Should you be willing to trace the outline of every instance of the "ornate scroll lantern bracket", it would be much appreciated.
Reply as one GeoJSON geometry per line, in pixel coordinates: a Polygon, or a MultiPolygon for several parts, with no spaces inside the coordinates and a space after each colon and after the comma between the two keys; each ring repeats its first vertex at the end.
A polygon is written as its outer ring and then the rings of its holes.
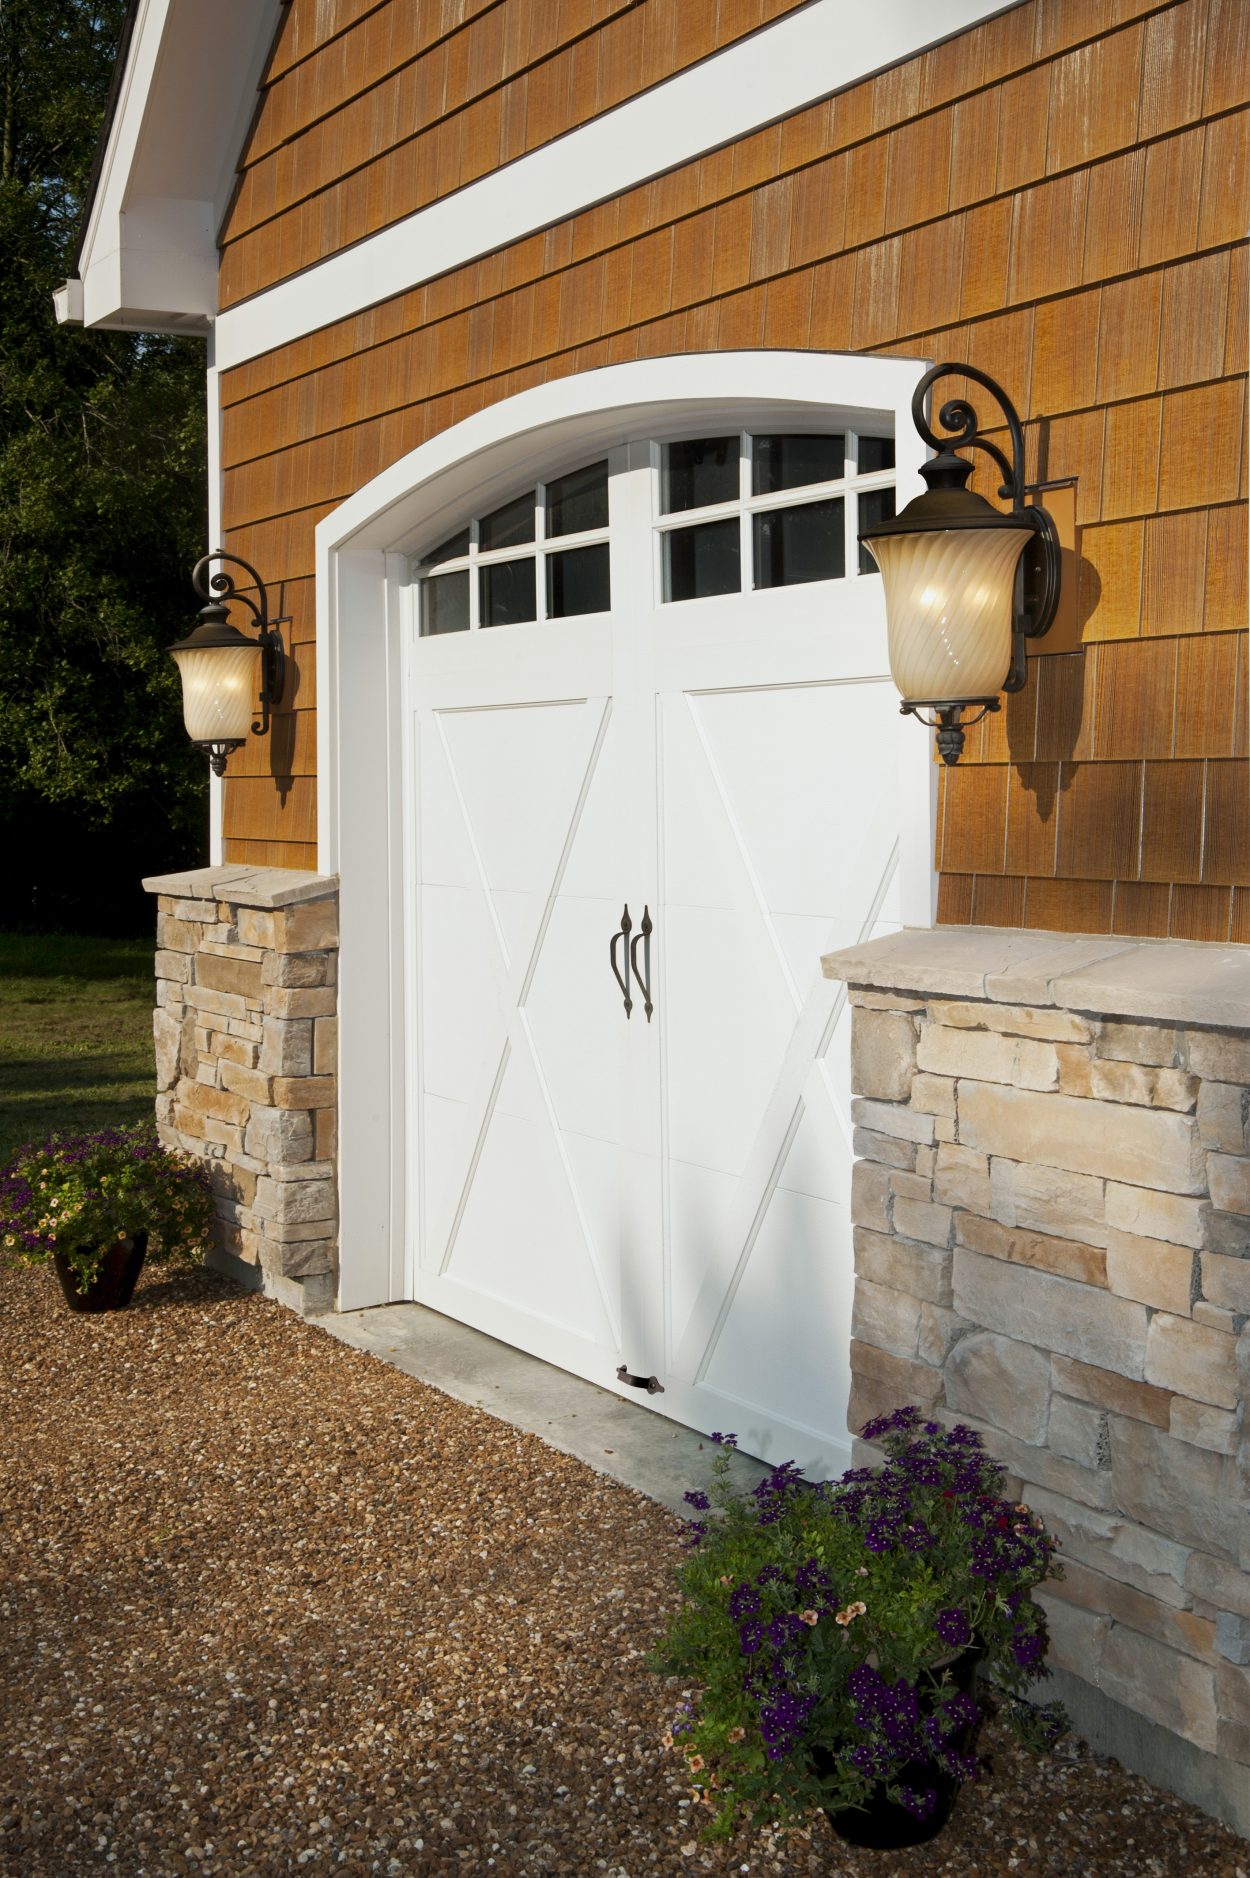
{"type": "Polygon", "coordinates": [[[192,587],[204,602],[196,628],[171,649],[182,678],[186,727],[193,743],[207,752],[214,775],[223,776],[229,754],[244,743],[249,723],[253,735],[268,734],[273,708],[280,702],[284,685],[286,659],[280,629],[290,616],[270,617],[268,590],[256,569],[240,557],[216,549],[200,559],[192,572],[192,587]],[[242,604],[253,616],[256,638],[250,638],[230,622],[230,606],[242,604]],[[258,597],[239,590],[236,578],[222,564],[244,570],[258,597]]]}
{"type": "Polygon", "coordinates": [[[1027,640],[1042,636],[1054,620],[1059,598],[1061,552],[1054,520],[1043,507],[1026,502],[1024,435],[1017,411],[996,381],[976,367],[949,362],[933,366],[919,380],[912,398],[912,415],[918,434],[936,453],[919,471],[927,487],[896,518],[880,523],[861,536],[884,576],[892,671],[903,698],[901,709],[937,731],[938,754],[946,764],[959,761],[966,728],[1000,706],[1000,693],[1020,690],[1027,680],[1027,640]],[[966,397],[950,399],[939,407],[936,430],[928,417],[929,394],[937,381],[950,376],[972,381],[989,391],[1005,418],[1011,454],[983,430],[975,408],[966,397]],[[998,494],[1011,508],[1000,510],[966,488],[973,471],[972,450],[984,451],[1002,474],[998,494]]]}

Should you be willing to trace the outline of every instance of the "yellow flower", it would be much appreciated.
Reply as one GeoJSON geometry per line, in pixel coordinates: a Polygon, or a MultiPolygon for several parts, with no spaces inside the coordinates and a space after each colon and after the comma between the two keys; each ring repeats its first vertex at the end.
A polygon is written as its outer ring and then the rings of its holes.
{"type": "Polygon", "coordinates": [[[843,1610],[836,1613],[835,1620],[842,1627],[848,1627],[858,1617],[866,1613],[867,1607],[862,1601],[855,1601],[843,1610]]]}
{"type": "Polygon", "coordinates": [[[688,1764],[689,1770],[692,1774],[696,1774],[702,1771],[705,1765],[704,1758],[700,1755],[696,1754],[690,1757],[688,1764]]]}
{"type": "Polygon", "coordinates": [[[730,1730],[727,1737],[729,1743],[735,1743],[745,1739],[745,1729],[739,1726],[730,1730]]]}
{"type": "Polygon", "coordinates": [[[818,1623],[818,1613],[814,1610],[808,1609],[799,1614],[802,1622],[810,1627],[815,1627],[818,1623]]]}

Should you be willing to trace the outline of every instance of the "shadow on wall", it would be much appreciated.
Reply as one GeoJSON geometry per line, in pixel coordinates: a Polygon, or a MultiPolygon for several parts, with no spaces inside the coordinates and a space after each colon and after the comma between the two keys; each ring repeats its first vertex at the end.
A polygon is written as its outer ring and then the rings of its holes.
{"type": "Polygon", "coordinates": [[[1073,763],[1089,755],[1084,743],[1087,650],[1078,642],[1101,597],[1101,583],[1094,565],[1074,550],[1065,549],[1063,577],[1067,591],[1076,596],[1070,630],[1064,637],[1077,646],[1072,650],[1041,651],[1030,660],[1027,690],[1006,701],[1006,741],[1017,784],[1034,798],[1037,820],[1045,826],[1051,822],[1060,788],[1070,786],[1073,763]],[[1032,707],[1023,703],[1031,686],[1037,689],[1032,707]]]}

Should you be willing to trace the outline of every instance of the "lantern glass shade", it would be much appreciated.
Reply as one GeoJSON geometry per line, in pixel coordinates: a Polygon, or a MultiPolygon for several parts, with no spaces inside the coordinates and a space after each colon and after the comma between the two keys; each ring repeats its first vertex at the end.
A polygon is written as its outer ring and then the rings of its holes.
{"type": "Polygon", "coordinates": [[[240,644],[191,646],[171,651],[179,669],[183,690],[184,721],[189,738],[197,744],[245,740],[259,705],[261,646],[239,636],[240,644]]]}
{"type": "Polygon", "coordinates": [[[989,698],[1001,692],[1012,662],[1013,597],[1017,564],[1030,536],[1029,529],[1012,527],[962,528],[883,533],[864,540],[882,574],[887,617],[889,663],[894,682],[905,702],[957,701],[989,698]]]}

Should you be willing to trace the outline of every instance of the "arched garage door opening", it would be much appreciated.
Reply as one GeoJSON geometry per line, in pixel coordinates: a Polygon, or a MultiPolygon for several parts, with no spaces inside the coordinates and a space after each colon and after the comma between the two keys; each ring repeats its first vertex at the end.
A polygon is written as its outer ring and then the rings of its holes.
{"type": "Polygon", "coordinates": [[[849,1021],[843,991],[820,977],[821,952],[900,924],[930,921],[932,770],[923,738],[900,723],[887,671],[879,581],[859,569],[855,527],[918,486],[915,463],[892,460],[921,363],[816,354],[713,354],[610,368],[521,394],[433,439],[348,501],[318,529],[321,868],[341,874],[341,1305],[411,1297],[612,1389],[619,1388],[698,1428],[734,1428],[747,1450],[820,1468],[844,1463],[851,1299],[849,1021]]]}

